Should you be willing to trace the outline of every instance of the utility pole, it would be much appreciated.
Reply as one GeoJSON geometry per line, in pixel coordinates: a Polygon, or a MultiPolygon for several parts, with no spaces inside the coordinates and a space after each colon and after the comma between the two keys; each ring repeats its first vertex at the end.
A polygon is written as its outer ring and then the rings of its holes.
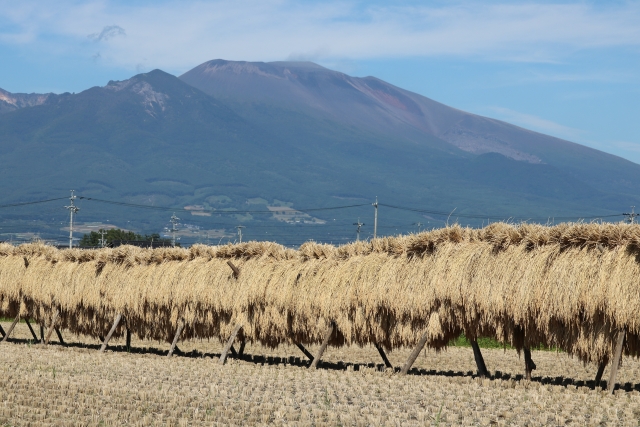
{"type": "Polygon", "coordinates": [[[69,244],[69,248],[72,248],[73,242],[73,217],[79,210],[79,208],[74,205],[74,200],[77,198],[74,194],[74,190],[71,190],[70,202],[70,206],[65,206],[66,209],[69,209],[70,213],[70,225],[69,244]]]}
{"type": "Polygon", "coordinates": [[[107,232],[103,229],[100,229],[99,232],[101,236],[100,240],[100,244],[101,248],[104,248],[105,246],[105,241],[104,237],[106,233],[107,232]]]}
{"type": "Polygon", "coordinates": [[[171,232],[172,234],[172,247],[175,247],[176,243],[177,221],[178,223],[179,218],[175,216],[174,212],[170,219],[172,226],[171,232]]]}
{"type": "Polygon", "coordinates": [[[631,209],[631,213],[623,213],[623,215],[628,216],[628,217],[627,221],[631,224],[634,224],[635,222],[635,217],[640,216],[640,214],[636,213],[635,212],[635,206],[631,206],[632,210],[631,209]]]}
{"type": "Polygon", "coordinates": [[[236,227],[238,231],[239,243],[242,243],[242,228],[245,228],[245,226],[244,226],[238,225],[240,226],[236,226],[236,227]]]}
{"type": "Polygon", "coordinates": [[[352,224],[357,226],[357,237],[356,241],[359,241],[360,231],[362,226],[366,224],[360,222],[360,218],[359,217],[357,223],[352,224]]]}
{"type": "Polygon", "coordinates": [[[374,204],[373,205],[375,209],[374,218],[374,227],[373,238],[376,239],[377,235],[377,228],[378,208],[378,200],[376,195],[376,200],[374,204]]]}

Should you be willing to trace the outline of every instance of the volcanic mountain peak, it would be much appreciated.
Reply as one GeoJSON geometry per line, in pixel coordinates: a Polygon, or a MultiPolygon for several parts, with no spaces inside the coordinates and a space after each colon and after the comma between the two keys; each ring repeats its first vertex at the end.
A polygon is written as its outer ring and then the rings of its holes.
{"type": "Polygon", "coordinates": [[[292,62],[282,61],[265,63],[261,62],[233,61],[229,61],[221,59],[209,60],[190,71],[211,75],[217,73],[254,74],[266,77],[283,78],[296,78],[296,74],[291,70],[321,71],[339,74],[341,73],[327,69],[319,65],[312,62],[292,62]]]}
{"type": "MultiPolygon", "coordinates": [[[[380,135],[387,141],[403,140],[408,143],[460,155],[465,152],[472,156],[495,153],[520,162],[551,165],[581,176],[588,170],[582,167],[587,164],[606,169],[615,176],[630,162],[584,146],[528,130],[497,120],[462,111],[372,77],[353,77],[310,62],[242,62],[215,60],[204,63],[180,76],[181,80],[214,97],[236,105],[270,107],[302,113],[320,120],[339,123],[349,128],[380,135]]],[[[603,178],[589,180],[598,187],[602,179],[625,186],[627,191],[633,191],[621,177],[615,179],[606,173],[603,178]]]]}
{"type": "Polygon", "coordinates": [[[573,143],[533,132],[496,120],[465,112],[445,105],[423,96],[400,88],[374,77],[353,77],[337,71],[333,71],[311,62],[237,62],[218,59],[206,62],[183,74],[180,79],[212,96],[242,103],[259,103],[307,113],[319,118],[340,122],[345,125],[382,133],[392,137],[400,136],[419,144],[436,139],[458,149],[474,154],[497,153],[515,160],[536,164],[549,162],[547,147],[555,147],[563,150],[576,148],[573,143]]]}
{"type": "Polygon", "coordinates": [[[213,60],[202,64],[181,76],[180,79],[212,96],[241,102],[270,104],[286,109],[300,111],[332,120],[336,120],[350,126],[356,126],[395,134],[403,127],[410,126],[402,132],[414,133],[418,129],[431,132],[432,125],[426,122],[421,106],[403,90],[373,77],[360,78],[352,77],[340,72],[328,69],[311,62],[239,62],[220,60],[213,60]]]}
{"type": "MultiPolygon", "coordinates": [[[[630,204],[640,204],[640,194],[634,184],[640,174],[640,166],[599,151],[451,108],[373,77],[356,78],[306,62],[259,63],[210,61],[179,77],[156,70],[75,94],[51,95],[38,107],[16,109],[19,99],[3,90],[4,104],[15,110],[0,115],[0,153],[3,163],[1,182],[12,191],[2,197],[5,202],[42,199],[74,188],[85,196],[147,204],[151,199],[165,206],[205,205],[221,198],[229,200],[228,209],[239,210],[229,221],[267,221],[241,214],[248,200],[283,201],[299,206],[335,207],[335,197],[368,200],[377,195],[399,206],[428,208],[437,212],[449,212],[457,205],[472,213],[526,217],[617,213],[630,204]]],[[[151,229],[160,229],[167,220],[165,211],[139,217],[151,229]]],[[[321,218],[353,224],[352,212],[344,210],[321,218]]],[[[105,219],[104,210],[84,211],[84,218],[105,219]]],[[[108,218],[124,219],[131,213],[112,208],[108,218]]],[[[331,233],[318,229],[312,237],[333,238],[331,233]]],[[[425,217],[398,219],[398,223],[422,221],[425,217]]],[[[224,216],[219,216],[223,228],[232,228],[224,216]]]]}

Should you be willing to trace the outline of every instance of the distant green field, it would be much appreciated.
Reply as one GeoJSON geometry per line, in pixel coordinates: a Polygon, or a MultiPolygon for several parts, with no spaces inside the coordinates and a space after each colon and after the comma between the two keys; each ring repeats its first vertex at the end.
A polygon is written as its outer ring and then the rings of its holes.
{"type": "MultiPolygon", "coordinates": [[[[478,344],[480,348],[494,348],[515,349],[508,344],[504,344],[492,338],[483,337],[478,339],[478,344]]],[[[462,334],[457,338],[449,342],[449,346],[460,347],[471,347],[470,341],[462,334]]],[[[538,346],[540,347],[532,348],[532,350],[554,351],[562,351],[554,347],[538,346]]]]}

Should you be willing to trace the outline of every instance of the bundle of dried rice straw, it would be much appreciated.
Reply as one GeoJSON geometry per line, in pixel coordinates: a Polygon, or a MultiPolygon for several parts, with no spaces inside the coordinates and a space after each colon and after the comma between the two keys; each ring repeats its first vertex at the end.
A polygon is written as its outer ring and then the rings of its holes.
{"type": "Polygon", "coordinates": [[[464,332],[469,338],[488,336],[517,347],[556,346],[586,362],[610,360],[617,331],[626,328],[625,354],[637,356],[640,350],[640,226],[627,224],[563,224],[552,227],[498,223],[479,230],[454,226],[414,235],[390,237],[336,247],[308,242],[295,251],[270,242],[254,242],[214,247],[198,245],[188,249],[142,249],[130,246],[96,250],[59,250],[40,244],[0,245],[0,315],[5,317],[26,316],[48,325],[54,312],[59,312],[59,325],[74,332],[95,336],[106,335],[116,314],[123,314],[127,326],[136,336],[171,341],[181,318],[186,324],[182,338],[227,338],[236,324],[242,324],[244,338],[271,346],[289,342],[320,343],[329,322],[334,321],[336,329],[331,345],[344,345],[376,343],[390,349],[415,345],[421,335],[428,331],[428,346],[439,349],[464,332]],[[237,279],[227,264],[230,259],[242,272],[237,279]]]}

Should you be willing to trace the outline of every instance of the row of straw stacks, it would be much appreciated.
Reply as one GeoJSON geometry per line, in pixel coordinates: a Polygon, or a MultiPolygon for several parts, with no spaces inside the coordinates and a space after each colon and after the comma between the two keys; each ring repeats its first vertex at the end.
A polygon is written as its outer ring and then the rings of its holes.
{"type": "Polygon", "coordinates": [[[383,238],[336,247],[308,242],[295,251],[271,242],[255,242],[213,247],[142,249],[128,246],[96,250],[59,250],[42,244],[0,245],[0,317],[24,316],[49,325],[54,313],[59,311],[58,326],[79,334],[105,335],[118,313],[127,321],[115,334],[119,336],[127,326],[137,337],[171,341],[180,320],[185,319],[182,339],[215,338],[225,341],[236,324],[243,324],[242,338],[271,346],[295,342],[304,344],[320,342],[330,321],[337,327],[331,345],[363,345],[374,342],[388,349],[415,345],[421,335],[428,331],[428,346],[439,349],[463,332],[469,338],[492,337],[516,347],[556,346],[588,363],[610,359],[617,331],[626,327],[625,354],[639,355],[640,310],[640,226],[625,224],[563,224],[551,227],[527,224],[515,225],[496,223],[479,230],[454,226],[413,235],[383,238]],[[227,264],[230,259],[242,272],[237,279],[227,264]]]}

